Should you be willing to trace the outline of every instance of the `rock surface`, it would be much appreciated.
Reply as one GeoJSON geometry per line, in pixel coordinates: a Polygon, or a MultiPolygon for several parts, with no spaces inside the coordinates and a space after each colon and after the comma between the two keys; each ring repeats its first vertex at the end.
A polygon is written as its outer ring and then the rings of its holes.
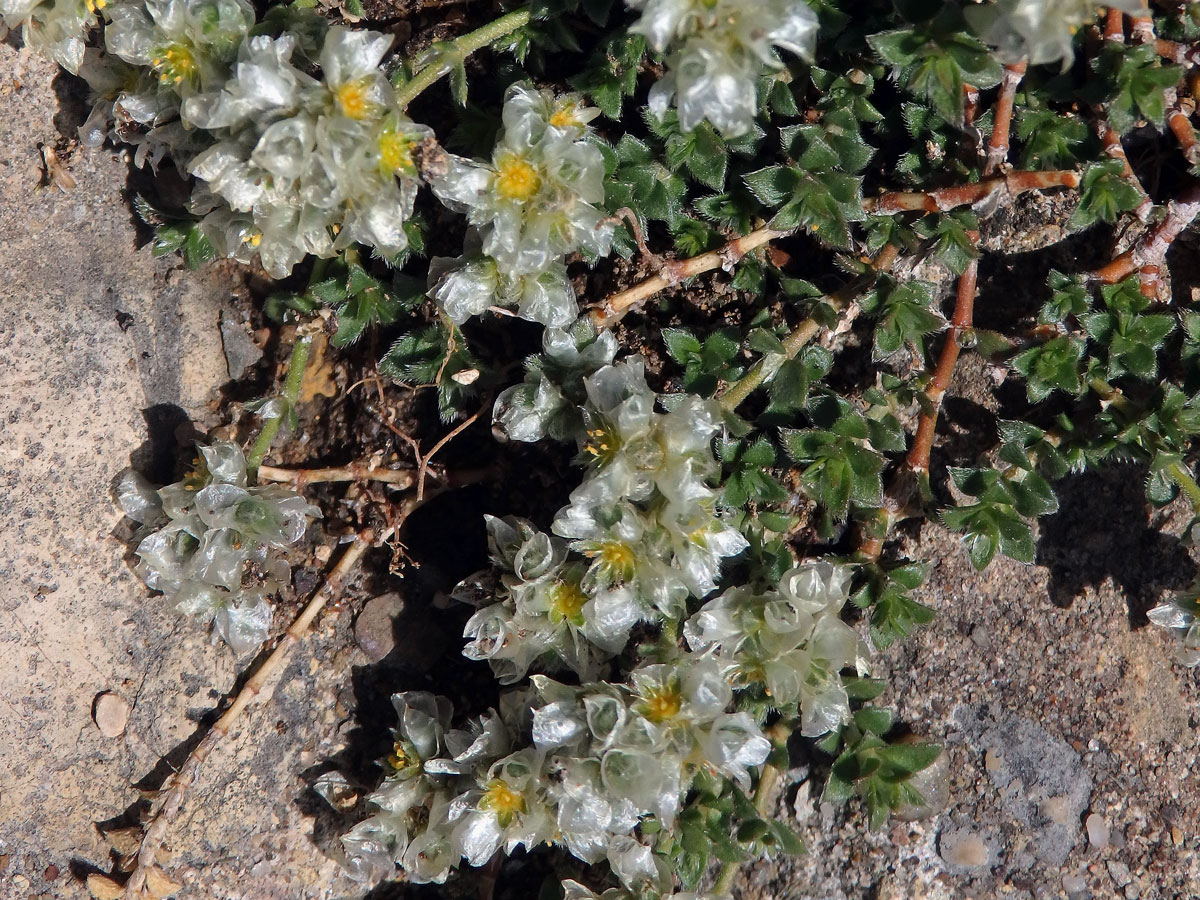
{"type": "MultiPolygon", "coordinates": [[[[46,62],[20,54],[9,40],[0,49],[0,333],[0,590],[0,899],[86,897],[86,874],[111,871],[111,846],[96,829],[132,823],[118,818],[140,800],[138,786],[156,785],[181,759],[181,750],[233,682],[239,663],[192,624],[170,612],[130,574],[110,489],[114,477],[135,458],[142,467],[174,459],[175,447],[148,444],[151,426],[162,436],[210,416],[217,389],[229,378],[219,322],[232,285],[217,269],[187,272],[173,260],[154,260],[137,233],[126,195],[129,166],[114,150],[75,154],[69,165],[78,187],[68,193],[42,188],[38,143],[58,140],[55,118],[72,115],[68,81],[46,62]],[[94,697],[109,690],[129,701],[128,723],[118,737],[106,737],[92,722],[94,697]]],[[[313,839],[314,818],[299,799],[306,794],[305,768],[339,750],[341,672],[349,671],[335,621],[330,644],[315,643],[327,663],[315,663],[311,645],[296,655],[270,709],[251,715],[202,770],[183,813],[170,830],[168,864],[171,876],[189,885],[183,896],[290,900],[362,895],[313,839]]]]}

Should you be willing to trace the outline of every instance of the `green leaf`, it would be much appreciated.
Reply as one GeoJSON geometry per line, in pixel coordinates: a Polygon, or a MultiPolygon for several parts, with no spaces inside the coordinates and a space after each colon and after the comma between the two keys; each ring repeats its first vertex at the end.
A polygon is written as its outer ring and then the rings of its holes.
{"type": "Polygon", "coordinates": [[[692,332],[681,328],[663,328],[662,334],[667,351],[676,362],[685,365],[701,353],[702,345],[692,332]]]}

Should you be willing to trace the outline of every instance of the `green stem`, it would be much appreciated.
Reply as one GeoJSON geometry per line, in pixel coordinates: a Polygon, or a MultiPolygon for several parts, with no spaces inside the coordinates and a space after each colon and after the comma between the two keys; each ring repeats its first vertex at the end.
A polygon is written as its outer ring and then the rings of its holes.
{"type": "Polygon", "coordinates": [[[1179,462],[1174,462],[1167,467],[1167,471],[1179,487],[1187,496],[1193,507],[1194,513],[1200,517],[1200,485],[1187,469],[1179,462]]]}
{"type": "MultiPolygon", "coordinates": [[[[733,383],[720,399],[722,407],[727,412],[734,412],[746,398],[765,381],[770,373],[766,356],[754,364],[748,372],[737,381],[733,383]]],[[[803,322],[783,340],[786,358],[791,359],[816,335],[820,327],[812,318],[803,322]]]]}
{"type": "MultiPolygon", "coordinates": [[[[453,55],[462,59],[511,33],[530,22],[532,13],[529,7],[521,7],[474,31],[461,36],[452,41],[446,55],[453,55]]],[[[452,70],[453,64],[442,58],[442,53],[416,73],[408,82],[397,89],[396,96],[399,107],[403,110],[418,96],[452,70]]]]}
{"type": "MultiPolygon", "coordinates": [[[[754,807],[760,818],[767,818],[770,811],[769,806],[772,800],[775,786],[781,774],[780,768],[768,762],[763,767],[754,794],[754,807]]],[[[723,866],[711,892],[718,896],[730,896],[732,884],[739,867],[738,862],[727,862],[723,866]]]]}
{"type": "Polygon", "coordinates": [[[280,412],[264,421],[262,428],[247,458],[247,468],[249,475],[253,476],[265,458],[288,410],[293,409],[297,401],[304,373],[307,366],[311,344],[311,337],[297,338],[291,354],[288,372],[283,389],[284,407],[280,412]]]}

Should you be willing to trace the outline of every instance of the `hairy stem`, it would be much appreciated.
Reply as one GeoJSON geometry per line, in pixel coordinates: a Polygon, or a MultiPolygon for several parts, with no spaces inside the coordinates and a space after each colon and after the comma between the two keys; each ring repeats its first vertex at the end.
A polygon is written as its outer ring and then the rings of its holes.
{"type": "MultiPolygon", "coordinates": [[[[860,293],[867,288],[877,274],[888,271],[899,256],[899,248],[889,243],[879,253],[871,264],[873,271],[838,291],[823,298],[821,302],[825,302],[839,311],[843,309],[860,293]]],[[[765,356],[754,364],[748,372],[729,387],[719,399],[724,410],[732,412],[756,389],[764,383],[777,369],[765,356]]],[[[792,359],[820,330],[820,325],[810,317],[796,327],[783,341],[786,359],[792,359]]]]}
{"type": "Polygon", "coordinates": [[[298,337],[292,351],[282,395],[285,402],[284,408],[266,420],[247,458],[247,469],[251,476],[257,471],[267,454],[288,410],[293,409],[297,401],[305,370],[307,366],[312,339],[306,336],[298,337]]]}
{"type": "Polygon", "coordinates": [[[610,296],[590,312],[593,323],[597,328],[609,327],[618,321],[628,312],[663,290],[694,276],[719,268],[731,266],[746,255],[774,240],[791,233],[763,227],[730,241],[720,248],[685,260],[674,260],[662,263],[659,273],[631,287],[610,296]]]}
{"type": "MultiPolygon", "coordinates": [[[[770,804],[774,796],[774,789],[781,775],[780,768],[767,762],[762,768],[759,779],[754,791],[753,801],[756,812],[763,818],[767,817],[770,811],[770,804]]],[[[718,896],[730,896],[733,881],[739,868],[739,862],[728,862],[723,865],[711,893],[718,896]]]]}
{"type": "Polygon", "coordinates": [[[1186,44],[1159,38],[1154,41],[1156,53],[1160,56],[1179,65],[1193,66],[1200,62],[1200,45],[1186,44]]]}
{"type": "Polygon", "coordinates": [[[1167,472],[1186,495],[1192,505],[1194,514],[1200,516],[1200,485],[1185,466],[1176,461],[1167,467],[1167,472]]]}
{"type": "MultiPolygon", "coordinates": [[[[531,21],[531,9],[526,6],[513,11],[476,30],[463,35],[450,42],[453,55],[463,58],[510,34],[531,21]]],[[[403,111],[417,97],[452,70],[453,65],[443,59],[436,58],[416,72],[408,82],[397,89],[396,98],[399,106],[403,111]]]]}

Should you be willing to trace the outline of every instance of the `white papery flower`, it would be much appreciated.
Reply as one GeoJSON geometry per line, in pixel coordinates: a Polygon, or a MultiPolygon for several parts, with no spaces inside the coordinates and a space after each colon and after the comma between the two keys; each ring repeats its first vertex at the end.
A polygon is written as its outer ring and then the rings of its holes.
{"type": "Polygon", "coordinates": [[[0,0],[0,20],[8,29],[20,30],[26,46],[43,52],[72,74],[77,74],[84,61],[88,31],[101,23],[101,15],[107,4],[106,0],[0,0]]]}
{"type": "Polygon", "coordinates": [[[692,651],[713,653],[737,687],[760,686],[777,706],[796,704],[801,712],[801,731],[807,736],[818,736],[834,729],[849,719],[849,701],[839,672],[850,664],[863,674],[866,670],[867,647],[855,630],[840,619],[840,611],[847,599],[852,568],[819,561],[798,566],[784,575],[779,590],[759,594],[749,587],[735,587],[705,604],[684,626],[685,637],[692,651]]]}
{"type": "Polygon", "coordinates": [[[144,525],[136,552],[140,560],[134,569],[151,589],[162,591],[178,611],[214,624],[217,631],[239,654],[255,648],[266,639],[272,617],[269,598],[287,583],[291,571],[286,561],[270,552],[294,546],[303,537],[308,519],[320,513],[298,494],[280,485],[248,486],[245,457],[240,447],[225,441],[201,448],[193,471],[183,480],[156,490],[130,469],[121,476],[116,489],[116,501],[129,516],[144,525]]]}
{"type": "MultiPolygon", "coordinates": [[[[996,47],[1006,62],[1016,62],[1026,58],[1032,64],[1043,64],[1061,61],[1065,70],[1074,56],[1073,37],[1079,26],[1096,19],[1100,6],[1089,0],[997,0],[993,2],[966,6],[964,12],[969,24],[984,41],[996,47]]],[[[1107,5],[1135,15],[1144,6],[1139,0],[1115,0],[1107,5]]]]}
{"type": "Polygon", "coordinates": [[[650,90],[650,107],[660,119],[675,96],[682,130],[689,131],[706,119],[729,138],[750,131],[757,109],[756,83],[764,68],[782,67],[774,48],[779,47],[806,59],[812,59],[818,27],[817,16],[803,0],[765,0],[756,4],[738,0],[627,0],[627,5],[643,13],[630,30],[643,34],[652,48],[667,54],[668,73],[650,90]]]}
{"type": "Polygon", "coordinates": [[[582,317],[569,329],[547,328],[542,335],[543,352],[529,366],[523,383],[506,389],[497,399],[493,414],[494,424],[511,440],[531,442],[548,437],[558,440],[571,440],[583,429],[583,378],[612,361],[617,348],[616,338],[609,330],[597,334],[589,319],[582,317]]]}
{"type": "Polygon", "coordinates": [[[1169,602],[1158,606],[1148,612],[1148,618],[1155,625],[1172,630],[1178,635],[1181,641],[1177,649],[1177,661],[1185,667],[1193,668],[1200,664],[1200,618],[1197,614],[1200,609],[1193,590],[1175,597],[1169,602]]]}
{"type": "MultiPolygon", "coordinates": [[[[550,328],[562,328],[571,324],[579,314],[575,294],[563,263],[551,260],[544,268],[527,274],[515,275],[506,274],[492,257],[478,253],[457,258],[433,258],[429,268],[430,295],[450,320],[459,325],[493,307],[515,309],[520,318],[541,323],[550,328]]],[[[473,243],[468,235],[468,245],[473,243]]]]}
{"type": "Polygon", "coordinates": [[[252,119],[254,127],[260,131],[275,120],[293,114],[298,110],[306,95],[315,91],[319,83],[290,64],[298,40],[294,34],[286,33],[275,39],[265,35],[254,36],[242,44],[231,77],[216,91],[192,95],[184,100],[181,107],[181,118],[194,127],[212,130],[242,126],[252,119]]]}
{"type": "Polygon", "coordinates": [[[142,3],[120,3],[105,9],[110,21],[104,30],[107,50],[130,64],[149,68],[155,74],[162,89],[184,98],[198,92],[219,90],[229,76],[229,67],[255,20],[254,7],[246,0],[146,0],[142,3]]]}
{"type": "Polygon", "coordinates": [[[542,797],[541,754],[534,748],[526,748],[496,762],[480,787],[460,795],[450,804],[449,817],[453,825],[451,839],[457,853],[472,866],[482,866],[502,847],[509,855],[518,847],[532,848],[548,840],[554,833],[554,820],[542,797]]]}
{"type": "Polygon", "coordinates": [[[611,245],[613,227],[599,207],[604,198],[604,162],[598,148],[580,139],[590,117],[574,96],[555,100],[551,95],[516,84],[505,97],[504,126],[489,163],[448,155],[446,169],[429,181],[435,193],[448,207],[466,213],[471,224],[479,229],[483,252],[494,259],[505,275],[525,275],[540,272],[566,254],[582,250],[597,256],[608,255],[611,245]]]}

